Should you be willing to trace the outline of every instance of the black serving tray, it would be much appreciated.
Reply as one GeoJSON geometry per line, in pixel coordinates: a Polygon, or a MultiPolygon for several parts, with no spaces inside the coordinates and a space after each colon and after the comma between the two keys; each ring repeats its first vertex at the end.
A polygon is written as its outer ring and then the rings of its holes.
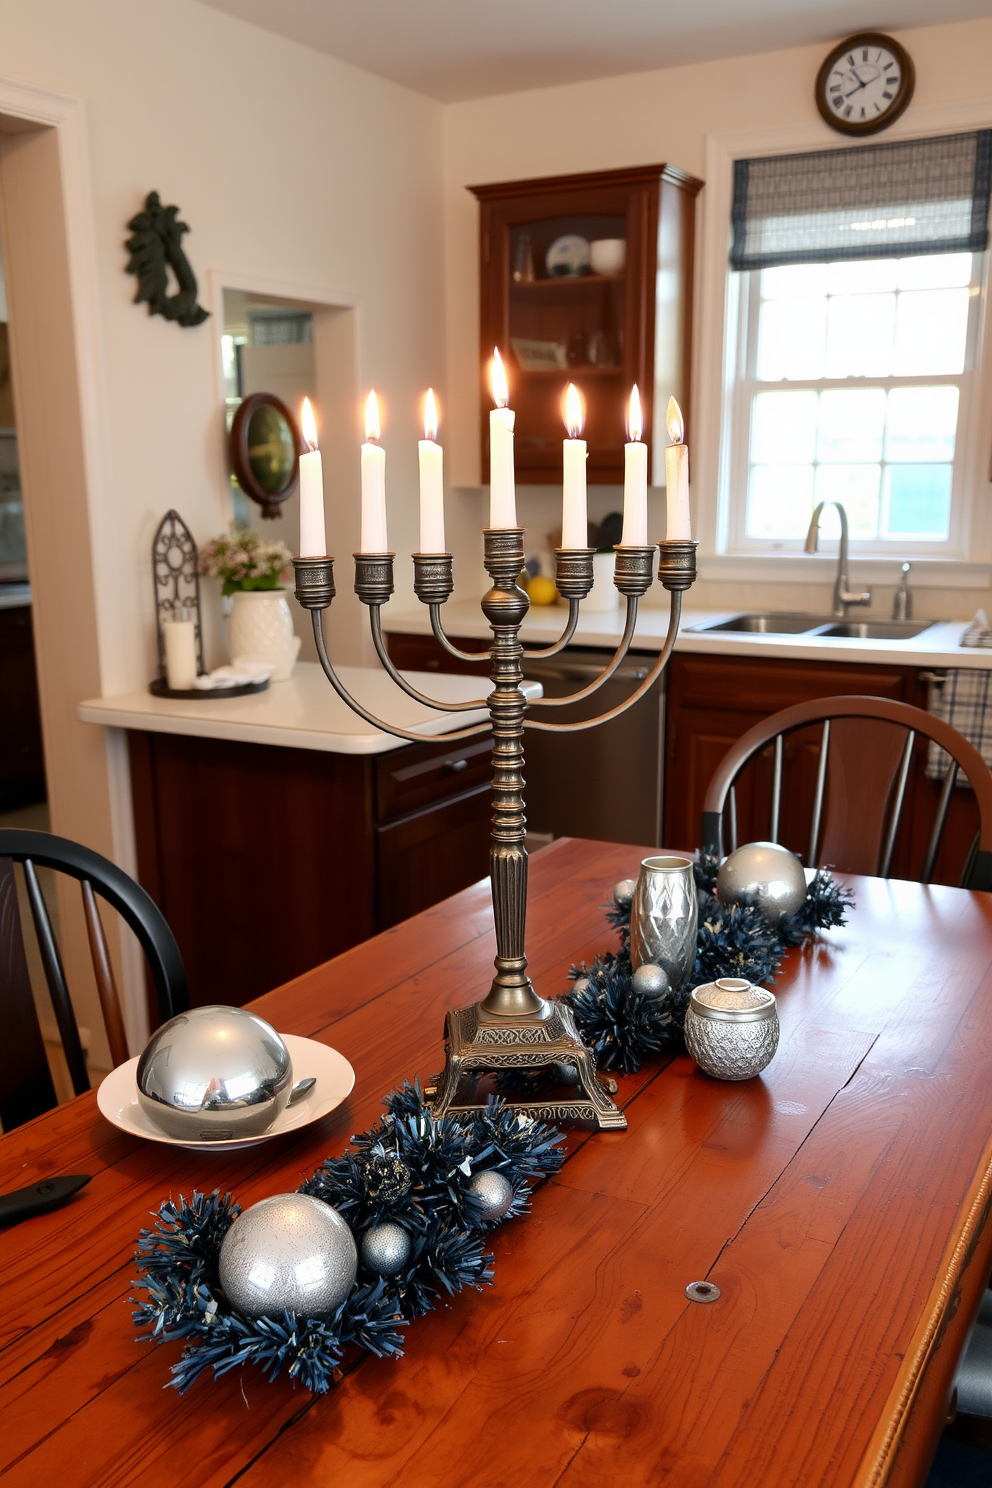
{"type": "Polygon", "coordinates": [[[260,693],[268,688],[270,678],[257,682],[248,682],[229,687],[212,689],[170,689],[164,679],[156,678],[149,685],[149,692],[156,697],[180,700],[209,699],[228,698],[260,693]]]}

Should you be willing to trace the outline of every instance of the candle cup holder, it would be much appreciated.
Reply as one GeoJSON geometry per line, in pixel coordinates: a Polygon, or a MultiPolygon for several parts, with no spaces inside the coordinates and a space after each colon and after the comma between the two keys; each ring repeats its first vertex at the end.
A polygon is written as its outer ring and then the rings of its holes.
{"type": "MultiPolygon", "coordinates": [[[[560,723],[530,716],[534,709],[554,709],[595,693],[618,668],[633,640],[639,600],[652,585],[654,547],[618,547],[615,581],[627,604],[624,632],[614,655],[593,682],[568,697],[527,700],[523,693],[521,626],[530,604],[518,581],[524,558],[523,528],[486,528],[484,562],[492,582],[480,605],[494,636],[488,652],[492,689],[487,697],[459,704],[441,702],[418,692],[390,661],[381,630],[381,608],[393,590],[392,554],[356,554],[356,592],[369,609],[372,637],[382,665],[400,689],[429,707],[449,713],[487,708],[489,720],[439,736],[450,742],[488,730],[492,733],[493,801],[490,866],[496,941],[495,974],[484,998],[446,1015],[444,1070],[425,1086],[425,1094],[437,1115],[484,1108],[489,1093],[479,1087],[484,1076],[496,1077],[496,1088],[514,1109],[535,1119],[584,1122],[602,1130],[626,1128],[626,1120],[597,1075],[593,1052],[582,1044],[571,1011],[563,1002],[541,998],[528,978],[525,945],[527,878],[523,729],[566,733],[590,728],[633,707],[657,681],[669,660],[679,628],[682,593],[695,578],[695,543],[661,543],[658,577],[671,594],[668,634],[657,661],[635,691],[617,707],[585,721],[560,723]]],[[[349,694],[327,657],[322,618],[334,595],[332,558],[295,560],[297,598],[311,613],[317,653],[328,680],[349,707],[372,725],[399,738],[422,742],[429,736],[380,720],[349,694]]],[[[565,649],[575,633],[581,602],[593,588],[592,548],[556,551],[556,583],[570,610],[557,642],[528,655],[545,659],[565,649]]],[[[419,599],[429,607],[433,633],[449,655],[476,664],[483,655],[460,651],[445,634],[439,614],[453,587],[451,554],[415,554],[414,587],[419,599]]]]}

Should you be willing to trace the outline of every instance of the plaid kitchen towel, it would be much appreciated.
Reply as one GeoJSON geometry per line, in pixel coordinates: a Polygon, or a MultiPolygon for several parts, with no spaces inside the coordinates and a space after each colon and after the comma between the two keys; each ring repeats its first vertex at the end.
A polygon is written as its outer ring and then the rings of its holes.
{"type": "MultiPolygon", "coordinates": [[[[943,682],[930,682],[928,708],[931,713],[956,728],[982,755],[987,765],[992,766],[992,670],[949,669],[943,682]]],[[[943,780],[950,756],[931,740],[928,751],[927,774],[932,779],[943,780]]],[[[966,777],[959,771],[957,785],[968,785],[966,777]]]]}

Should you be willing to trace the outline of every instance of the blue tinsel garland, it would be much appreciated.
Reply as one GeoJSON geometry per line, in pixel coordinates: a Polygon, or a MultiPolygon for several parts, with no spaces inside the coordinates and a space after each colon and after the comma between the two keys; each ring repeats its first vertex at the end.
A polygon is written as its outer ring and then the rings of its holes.
{"type": "Polygon", "coordinates": [[[644,998],[633,988],[630,952],[630,906],[606,905],[606,919],[620,934],[619,952],[600,955],[589,965],[572,966],[569,977],[583,984],[565,994],[563,999],[573,1010],[580,1033],[604,1068],[628,1074],[639,1070],[644,1059],[682,1048],[682,1025],[690,988],[727,976],[738,977],[760,984],[773,982],[788,948],[801,944],[819,930],[843,925],[854,898],[836,883],[828,870],[818,870],[808,888],[805,901],[794,916],[775,926],[767,920],[755,898],[724,907],[714,894],[719,859],[701,853],[693,864],[699,898],[699,923],[694,974],[680,993],[657,998],[644,998]]]}
{"type": "Polygon", "coordinates": [[[271,1379],[284,1369],[313,1393],[326,1392],[349,1344],[383,1357],[402,1354],[402,1328],[447,1296],[492,1282],[492,1256],[483,1249],[488,1224],[469,1185],[474,1174],[491,1169],[504,1175],[513,1189],[512,1203],[499,1222],[526,1212],[532,1183],[560,1169],[562,1132],[509,1110],[502,1100],[492,1099],[485,1110],[470,1117],[433,1117],[416,1083],[386,1097],[387,1116],[340,1157],[326,1160],[300,1190],[334,1205],[351,1225],[358,1247],[367,1228],[386,1221],[401,1225],[411,1237],[411,1254],[402,1272],[387,1279],[360,1273],[352,1291],[331,1318],[302,1318],[286,1311],[277,1317],[249,1319],[231,1309],[218,1285],[218,1259],[223,1238],[241,1210],[230,1194],[199,1194],[162,1204],[154,1228],[141,1231],[136,1258],[141,1268],[134,1321],[144,1338],[160,1343],[181,1340],[186,1345],[169,1382],[183,1392],[208,1368],[218,1377],[233,1368],[255,1363],[271,1379]]]}

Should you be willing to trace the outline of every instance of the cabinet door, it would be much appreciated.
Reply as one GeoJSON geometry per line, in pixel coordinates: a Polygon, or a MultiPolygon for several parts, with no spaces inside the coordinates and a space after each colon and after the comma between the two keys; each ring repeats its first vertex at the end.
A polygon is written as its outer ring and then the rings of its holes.
{"type": "Polygon", "coordinates": [[[561,480],[562,399],[567,382],[575,381],[585,396],[589,481],[614,484],[622,479],[625,409],[632,384],[639,386],[645,423],[643,439],[650,444],[656,419],[655,374],[660,368],[664,404],[672,393],[687,404],[691,289],[693,200],[702,183],[666,165],[473,188],[482,204],[480,221],[483,473],[488,468],[490,397],[485,375],[494,346],[506,362],[515,415],[515,455],[518,478],[535,483],[561,480]],[[570,261],[569,240],[581,259],[590,244],[614,242],[612,261],[570,261]]]}
{"type": "MultiPolygon", "coordinates": [[[[815,698],[851,694],[884,697],[915,704],[919,701],[916,669],[907,667],[866,666],[675,654],[668,669],[664,842],[672,848],[694,849],[699,845],[702,805],[710,781],[730,746],[757,722],[790,705],[815,698]]],[[[794,733],[787,741],[779,840],[797,852],[806,853],[820,736],[819,726],[794,733]]],[[[770,823],[772,752],[771,746],[749,766],[747,789],[740,792],[737,840],[742,843],[768,837],[770,823]]]]}
{"type": "Polygon", "coordinates": [[[381,826],[376,829],[380,930],[384,930],[486,876],[489,871],[490,821],[490,789],[487,784],[450,801],[381,826]]]}
{"type": "Polygon", "coordinates": [[[475,638],[450,638],[457,648],[468,652],[479,651],[483,653],[478,663],[466,662],[450,655],[433,636],[386,632],[386,644],[389,657],[400,669],[410,671],[436,671],[448,673],[488,676],[490,671],[488,655],[489,641],[475,638]]]}

